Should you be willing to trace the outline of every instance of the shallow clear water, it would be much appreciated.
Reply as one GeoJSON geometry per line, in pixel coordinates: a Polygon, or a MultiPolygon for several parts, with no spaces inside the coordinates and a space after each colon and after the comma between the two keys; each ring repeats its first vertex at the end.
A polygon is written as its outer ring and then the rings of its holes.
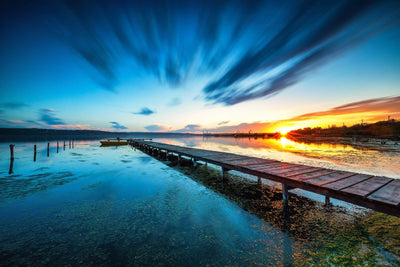
{"type": "Polygon", "coordinates": [[[0,144],[0,265],[117,265],[228,265],[247,265],[251,263],[266,265],[292,264],[300,249],[299,244],[284,233],[238,207],[217,194],[152,158],[127,146],[121,147],[99,147],[98,141],[76,142],[74,148],[57,152],[53,141],[49,158],[46,153],[47,143],[38,143],[37,161],[33,162],[33,143],[16,143],[13,173],[8,175],[9,161],[9,144],[0,144]]]}
{"type": "MultiPolygon", "coordinates": [[[[256,264],[273,266],[297,264],[302,258],[304,244],[291,238],[284,232],[257,218],[219,195],[153,158],[127,146],[117,147],[100,147],[98,141],[79,141],[72,148],[60,149],[56,153],[56,142],[52,142],[49,158],[46,151],[47,143],[36,143],[38,147],[37,160],[33,161],[33,142],[16,143],[13,173],[9,174],[9,144],[0,143],[0,265],[94,265],[98,266],[185,265],[242,265],[256,264]]],[[[255,156],[330,168],[348,170],[400,178],[400,157],[398,152],[357,149],[350,146],[325,144],[313,145],[299,144],[288,140],[256,139],[210,138],[193,137],[174,139],[155,139],[154,141],[255,156]]]]}

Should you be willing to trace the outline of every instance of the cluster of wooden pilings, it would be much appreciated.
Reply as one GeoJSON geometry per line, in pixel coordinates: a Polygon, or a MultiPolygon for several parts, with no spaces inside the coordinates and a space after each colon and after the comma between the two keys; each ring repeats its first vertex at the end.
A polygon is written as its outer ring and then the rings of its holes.
{"type": "MultiPolygon", "coordinates": [[[[14,158],[14,150],[15,144],[11,144],[9,145],[10,149],[10,163],[9,174],[12,174],[13,172],[14,158]]],[[[62,146],[63,150],[65,151],[67,144],[65,140],[64,140],[62,145],[60,145],[60,142],[58,141],[57,140],[56,153],[59,153],[60,147],[60,146],[62,146]]],[[[36,162],[37,156],[37,146],[38,145],[34,144],[34,150],[33,157],[33,161],[36,162]]],[[[74,139],[69,139],[68,141],[68,145],[69,149],[74,148],[74,139]]],[[[47,145],[47,157],[51,156],[50,155],[50,142],[48,142],[47,145]]]]}

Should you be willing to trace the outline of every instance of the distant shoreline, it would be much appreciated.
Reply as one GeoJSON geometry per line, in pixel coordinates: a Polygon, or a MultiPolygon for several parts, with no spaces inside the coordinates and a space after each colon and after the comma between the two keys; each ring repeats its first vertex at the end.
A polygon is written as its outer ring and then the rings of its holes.
{"type": "Polygon", "coordinates": [[[58,130],[54,129],[18,128],[0,128],[0,142],[15,142],[42,141],[65,140],[97,140],[109,138],[116,138],[116,136],[123,138],[151,138],[174,137],[203,136],[198,134],[182,133],[165,133],[143,132],[111,132],[95,130],[58,130]]]}

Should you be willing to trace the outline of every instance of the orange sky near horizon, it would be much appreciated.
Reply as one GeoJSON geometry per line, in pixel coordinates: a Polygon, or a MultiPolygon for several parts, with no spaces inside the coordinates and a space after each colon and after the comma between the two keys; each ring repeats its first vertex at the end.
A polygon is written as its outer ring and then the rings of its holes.
{"type": "Polygon", "coordinates": [[[344,125],[349,127],[350,126],[361,123],[373,123],[380,121],[391,119],[400,120],[400,96],[396,96],[394,97],[389,97],[366,100],[347,104],[322,111],[304,114],[290,118],[291,119],[268,122],[262,122],[246,123],[238,125],[221,127],[210,130],[212,132],[240,132],[244,133],[250,131],[254,133],[257,132],[279,132],[285,135],[288,131],[309,127],[318,127],[327,128],[334,125],[340,127],[344,125]]]}

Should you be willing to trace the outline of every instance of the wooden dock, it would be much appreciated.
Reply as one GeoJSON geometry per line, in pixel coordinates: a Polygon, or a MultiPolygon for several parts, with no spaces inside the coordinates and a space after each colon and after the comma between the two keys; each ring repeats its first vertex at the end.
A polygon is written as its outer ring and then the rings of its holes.
{"type": "Polygon", "coordinates": [[[227,171],[233,170],[252,175],[257,176],[260,184],[263,179],[271,180],[282,184],[283,192],[283,200],[287,205],[288,197],[288,191],[292,189],[298,188],[325,196],[326,204],[329,204],[330,198],[333,198],[395,216],[400,217],[400,179],[394,179],[386,177],[369,175],[365,174],[321,168],[289,163],[279,161],[247,156],[215,151],[171,145],[149,141],[130,139],[129,144],[153,155],[157,150],[159,156],[161,152],[176,154],[179,160],[184,156],[192,159],[195,166],[198,161],[209,163],[222,167],[222,179],[225,180],[227,171]]]}

